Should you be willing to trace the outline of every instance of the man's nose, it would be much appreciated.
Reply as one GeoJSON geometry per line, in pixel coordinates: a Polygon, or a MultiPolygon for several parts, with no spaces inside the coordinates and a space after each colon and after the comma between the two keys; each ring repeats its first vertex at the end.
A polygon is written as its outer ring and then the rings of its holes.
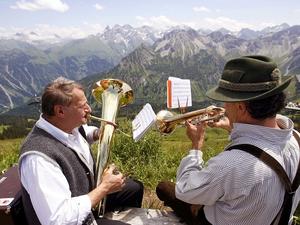
{"type": "Polygon", "coordinates": [[[92,111],[90,106],[87,104],[85,110],[86,112],[90,113],[92,111]]]}

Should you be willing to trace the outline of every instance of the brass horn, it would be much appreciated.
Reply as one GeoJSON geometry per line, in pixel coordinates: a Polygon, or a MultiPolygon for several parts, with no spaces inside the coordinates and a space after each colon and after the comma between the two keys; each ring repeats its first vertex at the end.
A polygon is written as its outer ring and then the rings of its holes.
{"type": "MultiPolygon", "coordinates": [[[[102,119],[98,119],[101,121],[99,142],[98,147],[96,167],[96,185],[98,186],[101,182],[103,173],[106,168],[107,167],[110,153],[110,145],[113,134],[115,129],[114,125],[118,110],[120,106],[125,106],[133,101],[133,92],[130,86],[124,82],[120,80],[116,79],[104,79],[95,83],[92,90],[92,94],[97,102],[102,103],[102,119]]],[[[106,197],[98,204],[98,216],[103,218],[105,211],[106,197]]]]}
{"type": "Polygon", "coordinates": [[[217,107],[212,105],[205,108],[185,113],[185,114],[174,115],[173,113],[167,110],[162,110],[156,114],[156,124],[157,128],[161,134],[167,135],[172,133],[175,129],[177,125],[187,120],[192,119],[197,119],[196,122],[210,121],[217,121],[224,116],[225,110],[225,109],[221,107],[217,107]]]}

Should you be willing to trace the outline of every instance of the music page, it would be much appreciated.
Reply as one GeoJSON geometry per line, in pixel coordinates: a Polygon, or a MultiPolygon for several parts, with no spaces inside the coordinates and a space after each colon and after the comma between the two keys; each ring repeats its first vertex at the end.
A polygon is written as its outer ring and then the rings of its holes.
{"type": "Polygon", "coordinates": [[[189,79],[182,79],[174,77],[169,77],[168,81],[167,82],[167,107],[170,108],[182,108],[192,106],[192,105],[191,84],[189,79]]]}
{"type": "Polygon", "coordinates": [[[135,141],[136,142],[141,138],[143,137],[145,133],[149,130],[156,121],[156,115],[153,110],[151,105],[148,102],[143,108],[136,116],[134,120],[132,122],[133,138],[135,141]]]}

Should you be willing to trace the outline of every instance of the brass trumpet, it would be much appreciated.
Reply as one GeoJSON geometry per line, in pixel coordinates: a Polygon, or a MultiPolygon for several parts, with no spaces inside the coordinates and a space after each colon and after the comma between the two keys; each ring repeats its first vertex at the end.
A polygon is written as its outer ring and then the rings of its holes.
{"type": "Polygon", "coordinates": [[[156,124],[157,128],[161,134],[166,135],[171,134],[175,129],[177,125],[187,120],[192,119],[196,119],[196,122],[213,121],[217,121],[221,119],[224,115],[225,111],[225,109],[221,107],[217,107],[212,105],[206,108],[193,111],[184,114],[174,115],[170,111],[166,110],[162,110],[156,114],[156,124]]]}

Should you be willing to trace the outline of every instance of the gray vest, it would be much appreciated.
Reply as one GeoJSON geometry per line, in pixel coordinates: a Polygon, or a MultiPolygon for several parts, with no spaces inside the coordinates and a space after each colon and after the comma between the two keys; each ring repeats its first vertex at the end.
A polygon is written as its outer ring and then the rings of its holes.
{"type": "MultiPolygon", "coordinates": [[[[88,194],[95,186],[94,175],[94,171],[90,171],[87,165],[82,161],[80,156],[73,150],[69,148],[62,143],[56,139],[50,134],[43,130],[35,126],[25,140],[21,148],[20,157],[19,163],[21,163],[23,157],[29,154],[37,154],[43,157],[53,163],[59,165],[68,182],[72,197],[88,194]]],[[[36,225],[40,225],[40,223],[33,208],[29,195],[24,187],[22,185],[22,198],[27,219],[28,219],[29,224],[36,225]]]]}

